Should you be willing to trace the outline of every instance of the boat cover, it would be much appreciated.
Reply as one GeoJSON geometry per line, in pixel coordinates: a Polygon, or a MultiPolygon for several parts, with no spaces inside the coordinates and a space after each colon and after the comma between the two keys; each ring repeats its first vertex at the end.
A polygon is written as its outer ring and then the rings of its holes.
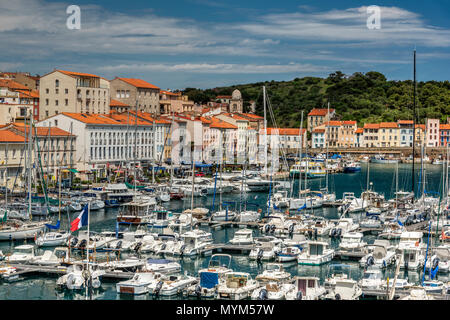
{"type": "Polygon", "coordinates": [[[210,289],[216,286],[219,282],[218,273],[208,272],[202,272],[200,275],[200,287],[210,289]]]}

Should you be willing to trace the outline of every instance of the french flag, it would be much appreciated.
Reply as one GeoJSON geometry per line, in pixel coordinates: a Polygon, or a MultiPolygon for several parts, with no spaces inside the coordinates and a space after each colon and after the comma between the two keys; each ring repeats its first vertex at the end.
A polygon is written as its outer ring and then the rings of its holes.
{"type": "Polygon", "coordinates": [[[81,212],[77,218],[71,222],[71,232],[73,232],[88,224],[88,208],[89,204],[86,204],[81,212]]]}

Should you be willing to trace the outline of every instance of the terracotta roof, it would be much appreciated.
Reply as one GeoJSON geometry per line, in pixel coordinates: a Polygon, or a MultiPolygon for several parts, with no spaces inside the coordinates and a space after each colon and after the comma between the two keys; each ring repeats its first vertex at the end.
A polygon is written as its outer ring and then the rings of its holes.
{"type": "Polygon", "coordinates": [[[123,124],[136,125],[136,121],[138,126],[139,125],[150,126],[153,124],[151,122],[144,120],[142,120],[138,115],[137,120],[135,114],[130,114],[128,117],[128,113],[113,113],[109,115],[109,117],[123,124]]]}
{"type": "Polygon", "coordinates": [[[24,90],[29,91],[31,90],[27,87],[13,80],[7,79],[0,79],[0,87],[6,87],[13,90],[24,90]]]}
{"type": "Polygon", "coordinates": [[[15,133],[10,130],[6,129],[2,130],[0,130],[0,142],[20,142],[24,143],[25,142],[25,138],[15,133]]]}
{"type": "MultiPolygon", "coordinates": [[[[140,117],[144,119],[145,121],[154,122],[157,124],[171,124],[171,121],[170,121],[163,117],[160,117],[159,119],[152,117],[152,114],[150,113],[138,111],[138,117],[140,117]]],[[[130,113],[131,115],[135,115],[135,112],[131,111],[130,113]]]]}
{"type": "Polygon", "coordinates": [[[121,124],[121,123],[105,115],[96,114],[76,113],[72,113],[64,112],[60,114],[62,114],[67,116],[71,118],[82,122],[88,124],[101,124],[116,125],[121,124]]]}
{"type": "Polygon", "coordinates": [[[426,129],[426,128],[425,124],[417,124],[416,123],[415,128],[419,128],[423,130],[424,132],[426,129]]]}
{"type": "Polygon", "coordinates": [[[28,91],[22,90],[17,90],[15,91],[19,92],[19,97],[34,98],[39,98],[39,91],[35,90],[28,91]]]}
{"type": "Polygon", "coordinates": [[[211,124],[212,122],[212,121],[210,117],[200,117],[200,121],[201,119],[202,123],[207,124],[211,124]]]}
{"type": "Polygon", "coordinates": [[[237,126],[234,125],[230,123],[226,122],[214,117],[212,117],[211,120],[210,128],[227,129],[237,129],[237,126]]]}
{"type": "Polygon", "coordinates": [[[356,125],[357,123],[357,122],[353,120],[350,120],[346,121],[342,121],[342,124],[345,125],[356,125]]]}
{"type": "Polygon", "coordinates": [[[129,78],[125,78],[117,77],[117,79],[119,79],[138,88],[144,88],[155,89],[160,90],[160,88],[143,80],[139,79],[129,78]]]}
{"type": "Polygon", "coordinates": [[[117,107],[128,107],[130,106],[126,104],[117,100],[111,99],[110,104],[110,106],[117,107]]]}
{"type": "Polygon", "coordinates": [[[216,96],[216,99],[230,99],[233,97],[231,96],[224,95],[220,96],[216,96]]]}
{"type": "Polygon", "coordinates": [[[326,122],[322,125],[329,126],[341,126],[342,124],[342,122],[340,121],[328,121],[326,122]]]}
{"type": "Polygon", "coordinates": [[[381,122],[379,125],[380,128],[398,128],[398,124],[395,122],[381,122]]]}
{"type": "Polygon", "coordinates": [[[246,113],[239,113],[239,115],[248,119],[250,120],[248,121],[253,121],[253,122],[262,120],[265,118],[254,114],[246,113]]]}
{"type": "MultiPolygon", "coordinates": [[[[300,135],[300,129],[298,128],[267,128],[267,134],[270,135],[277,135],[275,134],[282,135],[287,135],[298,136],[300,135]]],[[[301,134],[304,134],[306,131],[306,129],[302,129],[302,133],[301,134]]],[[[261,133],[264,134],[264,129],[261,129],[261,133]]]]}
{"type": "Polygon", "coordinates": [[[76,72],[62,70],[56,69],[58,70],[55,70],[70,76],[75,77],[89,77],[100,78],[99,76],[92,74],[76,72]]]}
{"type": "Polygon", "coordinates": [[[181,92],[178,92],[176,93],[164,90],[160,90],[160,94],[162,94],[174,96],[181,96],[181,92]]]}
{"type": "Polygon", "coordinates": [[[397,120],[398,124],[413,124],[413,120],[398,120],[398,122],[397,120]]]}
{"type": "Polygon", "coordinates": [[[364,129],[378,129],[380,128],[380,124],[367,123],[364,125],[364,129]]]}
{"type": "Polygon", "coordinates": [[[315,129],[311,132],[316,133],[324,133],[325,131],[325,129],[315,128],[317,129],[315,129]]]}
{"type": "MultiPolygon", "coordinates": [[[[49,136],[74,136],[72,133],[72,135],[68,132],[57,127],[35,127],[36,131],[33,130],[33,135],[36,134],[41,137],[44,136],[44,137],[49,136]]],[[[26,131],[29,132],[29,126],[26,126],[22,123],[15,123],[14,122],[13,127],[19,131],[24,132],[24,130],[28,130],[26,131]]]]}
{"type": "Polygon", "coordinates": [[[450,130],[450,124],[440,124],[439,129],[442,130],[450,130]]]}
{"type": "Polygon", "coordinates": [[[226,116],[234,119],[240,121],[247,121],[247,122],[249,121],[248,118],[240,116],[238,113],[221,113],[226,116]]]}
{"type": "Polygon", "coordinates": [[[358,128],[355,132],[357,135],[359,133],[360,134],[364,132],[363,128],[358,128]]]}
{"type": "MultiPolygon", "coordinates": [[[[311,112],[307,115],[310,116],[323,116],[327,115],[328,109],[319,109],[315,108],[311,110],[311,112]]],[[[332,113],[336,110],[334,109],[329,109],[330,113],[332,113]]]]}

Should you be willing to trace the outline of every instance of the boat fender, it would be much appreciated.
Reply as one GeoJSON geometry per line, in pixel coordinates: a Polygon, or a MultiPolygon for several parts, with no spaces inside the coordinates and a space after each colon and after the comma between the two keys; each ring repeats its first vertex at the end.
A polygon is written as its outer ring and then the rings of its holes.
{"type": "Polygon", "coordinates": [[[302,291],[298,291],[296,295],[296,300],[302,300],[302,291]]]}
{"type": "Polygon", "coordinates": [[[335,300],[341,300],[341,297],[339,293],[335,295],[335,300]]]}
{"type": "Polygon", "coordinates": [[[264,287],[262,290],[261,288],[258,298],[258,300],[267,300],[268,298],[268,293],[266,289],[264,287]]]}

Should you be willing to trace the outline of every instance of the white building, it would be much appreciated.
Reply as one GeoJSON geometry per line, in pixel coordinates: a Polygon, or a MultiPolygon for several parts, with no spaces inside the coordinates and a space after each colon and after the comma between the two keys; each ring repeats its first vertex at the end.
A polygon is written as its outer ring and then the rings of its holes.
{"type": "Polygon", "coordinates": [[[427,119],[426,126],[426,136],[427,146],[430,147],[435,147],[439,146],[439,142],[440,132],[439,130],[440,126],[440,120],[438,119],[427,119]]]}

